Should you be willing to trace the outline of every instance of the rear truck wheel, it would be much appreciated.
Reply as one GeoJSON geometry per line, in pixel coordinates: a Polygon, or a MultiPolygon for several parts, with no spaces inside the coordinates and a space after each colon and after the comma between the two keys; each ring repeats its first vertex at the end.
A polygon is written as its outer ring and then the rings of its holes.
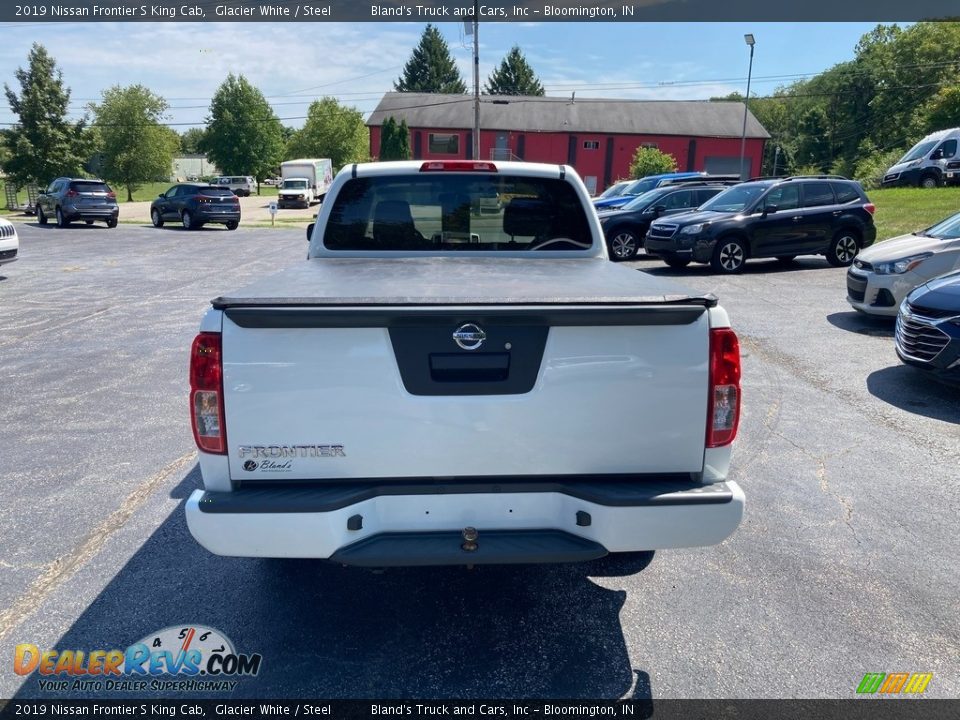
{"type": "Polygon", "coordinates": [[[159,228],[163,227],[164,222],[158,210],[155,208],[151,210],[151,221],[154,227],[159,228]]]}
{"type": "Polygon", "coordinates": [[[48,219],[43,211],[42,207],[38,206],[37,211],[38,223],[41,225],[48,225],[48,219]]]}
{"type": "Polygon", "coordinates": [[[107,228],[116,228],[118,223],[118,220],[114,218],[110,219],[109,218],[106,222],[107,228]]]}
{"type": "Polygon", "coordinates": [[[667,266],[676,269],[680,269],[684,268],[690,264],[692,258],[685,257],[681,257],[673,255],[662,256],[662,259],[667,266]]]}
{"type": "Polygon", "coordinates": [[[226,229],[231,231],[237,229],[239,222],[237,221],[229,221],[225,223],[226,227],[226,229]]]}
{"type": "Polygon", "coordinates": [[[635,258],[638,252],[639,246],[639,240],[635,234],[627,230],[619,230],[613,234],[608,243],[611,258],[617,261],[626,261],[635,258]]]}
{"type": "Polygon", "coordinates": [[[58,227],[63,228],[67,227],[70,223],[69,222],[64,215],[61,208],[57,207],[55,212],[56,216],[56,222],[58,227]]]}
{"type": "Polygon", "coordinates": [[[851,264],[859,249],[859,240],[856,234],[852,231],[844,229],[837,232],[832,241],[828,249],[826,257],[829,264],[834,267],[845,267],[851,264]]]}
{"type": "Polygon", "coordinates": [[[776,259],[781,265],[788,265],[792,263],[795,259],[797,255],[785,255],[781,256],[777,256],[776,259]]]}
{"type": "Polygon", "coordinates": [[[185,210],[182,214],[181,219],[183,228],[188,230],[193,229],[194,225],[192,216],[189,210],[185,210]]]}
{"type": "Polygon", "coordinates": [[[938,187],[938,181],[936,175],[927,174],[922,176],[920,182],[920,187],[927,189],[930,189],[938,187]]]}
{"type": "Polygon", "coordinates": [[[734,237],[729,237],[718,240],[710,263],[713,270],[720,273],[731,274],[741,272],[747,256],[746,247],[741,239],[734,237]]]}

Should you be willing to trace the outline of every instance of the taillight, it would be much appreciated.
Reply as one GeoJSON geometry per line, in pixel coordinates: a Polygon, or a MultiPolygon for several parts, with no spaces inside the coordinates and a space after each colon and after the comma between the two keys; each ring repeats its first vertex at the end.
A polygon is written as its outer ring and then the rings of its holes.
{"type": "Polygon", "coordinates": [[[110,199],[115,200],[116,198],[116,193],[113,191],[111,191],[107,193],[107,198],[110,199]]]}
{"type": "Polygon", "coordinates": [[[74,197],[78,196],[78,192],[72,189],[70,189],[65,193],[65,197],[74,197]]]}
{"type": "Polygon", "coordinates": [[[741,373],[739,344],[736,334],[729,328],[717,328],[710,331],[709,401],[708,406],[706,444],[707,448],[720,447],[731,443],[736,435],[739,421],[741,394],[740,381],[741,373]]]}
{"type": "Polygon", "coordinates": [[[226,454],[225,421],[223,398],[221,334],[217,333],[201,332],[193,342],[191,351],[190,374],[190,404],[192,427],[197,447],[207,453],[226,454]]]}
{"type": "Polygon", "coordinates": [[[465,171],[478,172],[498,172],[496,165],[490,162],[474,161],[429,161],[423,163],[420,168],[420,172],[433,172],[454,171],[461,172],[465,171]]]}
{"type": "Polygon", "coordinates": [[[862,206],[866,211],[872,215],[875,213],[876,208],[874,204],[872,203],[866,203],[862,206]]]}

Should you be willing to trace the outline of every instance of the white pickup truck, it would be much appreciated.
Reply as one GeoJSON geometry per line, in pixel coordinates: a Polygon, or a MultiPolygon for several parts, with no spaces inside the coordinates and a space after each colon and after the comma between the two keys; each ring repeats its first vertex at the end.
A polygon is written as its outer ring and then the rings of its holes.
{"type": "Polygon", "coordinates": [[[738,485],[726,479],[741,406],[739,344],[717,299],[608,262],[601,227],[580,177],[568,166],[505,162],[443,161],[348,165],[337,176],[309,236],[308,260],[213,301],[192,347],[190,407],[204,485],[185,504],[189,530],[200,544],[218,555],[315,558],[362,566],[559,562],[590,560],[612,553],[718,544],[734,532],[743,516],[744,496],[738,485]],[[470,208],[493,192],[502,200],[499,213],[475,217],[470,208]]]}

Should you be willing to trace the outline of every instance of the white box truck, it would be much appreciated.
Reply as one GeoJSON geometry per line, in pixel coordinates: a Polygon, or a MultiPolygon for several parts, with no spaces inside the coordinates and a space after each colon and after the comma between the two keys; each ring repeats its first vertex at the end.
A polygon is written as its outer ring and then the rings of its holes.
{"type": "Polygon", "coordinates": [[[299,159],[287,161],[281,164],[281,177],[282,181],[278,191],[278,204],[279,208],[298,207],[307,208],[312,204],[321,202],[333,181],[332,164],[331,159],[299,159]]]}

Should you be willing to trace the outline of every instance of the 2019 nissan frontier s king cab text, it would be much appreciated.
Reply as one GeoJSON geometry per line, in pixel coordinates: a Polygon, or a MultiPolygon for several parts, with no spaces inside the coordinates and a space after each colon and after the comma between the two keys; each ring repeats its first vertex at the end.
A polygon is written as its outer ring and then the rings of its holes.
{"type": "Polygon", "coordinates": [[[740,412],[739,343],[715,297],[688,292],[658,278],[608,262],[601,228],[581,179],[570,166],[470,161],[405,162],[348,165],[336,177],[310,236],[308,260],[213,301],[192,347],[190,406],[204,484],[186,502],[187,525],[198,542],[216,555],[320,558],[360,566],[565,562],[595,559],[609,553],[711,545],[729,537],[741,520],[745,496],[737,484],[726,479],[740,412]],[[497,214],[471,214],[477,199],[495,192],[502,202],[497,214]]]}

